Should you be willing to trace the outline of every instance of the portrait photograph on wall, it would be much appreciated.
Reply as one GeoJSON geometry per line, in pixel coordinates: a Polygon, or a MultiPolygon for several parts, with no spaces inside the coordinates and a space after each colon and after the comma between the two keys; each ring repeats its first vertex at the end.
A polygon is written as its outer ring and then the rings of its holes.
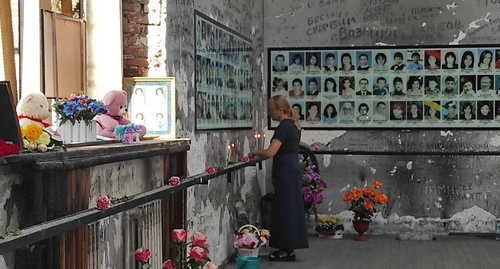
{"type": "Polygon", "coordinates": [[[197,11],[195,11],[195,45],[196,49],[195,70],[195,99],[196,131],[205,131],[227,129],[251,129],[253,124],[253,103],[252,98],[253,86],[251,57],[252,51],[252,43],[250,39],[222,25],[197,11]]]}
{"type": "Polygon", "coordinates": [[[150,136],[157,136],[170,139],[176,138],[176,108],[175,85],[175,78],[171,77],[161,78],[137,77],[125,77],[123,83],[124,89],[127,93],[128,100],[128,117],[134,124],[138,124],[146,126],[147,132],[146,134],[150,136]]]}
{"type": "MultiPolygon", "coordinates": [[[[395,47],[330,48],[326,47],[316,48],[268,48],[268,96],[285,95],[299,118],[304,129],[394,129],[410,129],[414,128],[427,129],[483,129],[500,127],[500,102],[496,101],[500,96],[500,45],[424,47],[395,47]]],[[[275,129],[279,123],[269,120],[268,128],[275,129]]]]}

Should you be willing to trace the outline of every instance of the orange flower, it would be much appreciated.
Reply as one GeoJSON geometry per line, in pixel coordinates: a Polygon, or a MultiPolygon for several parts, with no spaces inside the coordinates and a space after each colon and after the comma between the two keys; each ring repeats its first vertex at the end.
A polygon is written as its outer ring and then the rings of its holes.
{"type": "Polygon", "coordinates": [[[350,192],[349,192],[344,195],[343,200],[345,202],[350,202],[353,198],[350,192]]]}
{"type": "Polygon", "coordinates": [[[363,194],[366,195],[371,196],[375,196],[375,192],[374,189],[365,187],[364,189],[363,187],[363,194]]]}
{"type": "Polygon", "coordinates": [[[374,206],[373,202],[370,200],[365,200],[363,204],[364,209],[368,210],[372,210],[374,206]]]}
{"type": "Polygon", "coordinates": [[[362,191],[356,188],[354,188],[351,190],[351,194],[353,198],[353,200],[355,200],[356,201],[360,199],[362,195],[362,191]]]}
{"type": "Polygon", "coordinates": [[[375,180],[374,179],[372,183],[375,188],[379,188],[382,187],[383,184],[379,181],[375,180]]]}
{"type": "Polygon", "coordinates": [[[388,202],[388,197],[384,194],[377,194],[375,197],[376,202],[380,204],[384,204],[388,202]]]}

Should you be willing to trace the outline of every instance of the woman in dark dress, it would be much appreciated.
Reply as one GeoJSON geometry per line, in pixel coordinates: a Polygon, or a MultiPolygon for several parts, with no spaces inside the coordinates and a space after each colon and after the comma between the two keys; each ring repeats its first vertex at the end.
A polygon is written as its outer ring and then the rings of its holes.
{"type": "Polygon", "coordinates": [[[277,95],[269,99],[268,104],[268,112],[272,119],[280,122],[271,140],[270,146],[266,149],[253,151],[248,154],[249,159],[255,156],[266,158],[273,157],[273,171],[272,176],[274,191],[274,195],[271,213],[270,246],[279,249],[272,253],[269,257],[271,261],[295,261],[295,256],[294,249],[309,248],[308,241],[305,215],[302,192],[302,174],[298,160],[298,154],[300,139],[300,125],[297,116],[291,108],[285,96],[277,95]]]}

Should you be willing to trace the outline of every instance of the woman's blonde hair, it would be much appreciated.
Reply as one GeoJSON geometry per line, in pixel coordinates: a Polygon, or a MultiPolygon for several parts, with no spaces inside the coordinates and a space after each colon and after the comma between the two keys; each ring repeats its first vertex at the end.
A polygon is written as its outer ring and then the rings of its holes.
{"type": "Polygon", "coordinates": [[[287,115],[289,117],[293,120],[295,125],[298,130],[301,130],[301,125],[299,121],[299,117],[295,111],[291,108],[289,103],[287,99],[284,95],[275,95],[268,100],[268,107],[280,110],[283,110],[287,115]]]}

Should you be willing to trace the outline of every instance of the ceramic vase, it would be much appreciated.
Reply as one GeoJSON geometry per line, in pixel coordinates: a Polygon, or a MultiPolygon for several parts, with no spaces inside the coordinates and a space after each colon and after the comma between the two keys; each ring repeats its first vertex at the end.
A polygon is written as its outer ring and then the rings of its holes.
{"type": "Polygon", "coordinates": [[[353,226],[355,231],[358,232],[358,236],[354,239],[357,241],[367,241],[366,237],[364,235],[365,231],[366,233],[369,227],[370,221],[363,220],[361,221],[353,221],[353,226]]]}

